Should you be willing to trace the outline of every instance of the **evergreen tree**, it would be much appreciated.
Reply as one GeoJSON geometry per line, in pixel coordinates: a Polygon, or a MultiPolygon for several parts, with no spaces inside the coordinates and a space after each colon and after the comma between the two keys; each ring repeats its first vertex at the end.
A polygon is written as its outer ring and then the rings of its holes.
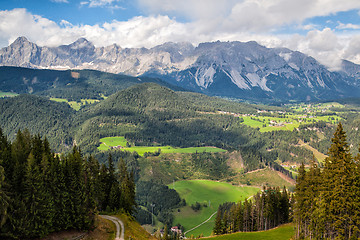
{"type": "Polygon", "coordinates": [[[51,224],[52,219],[47,219],[46,213],[48,205],[46,197],[46,190],[44,186],[43,177],[40,167],[37,163],[36,155],[31,152],[29,156],[28,161],[26,172],[25,184],[24,193],[24,199],[26,208],[25,223],[24,229],[25,231],[23,234],[30,237],[44,237],[48,232],[51,228],[51,224]]]}
{"type": "Polygon", "coordinates": [[[8,209],[10,205],[10,199],[4,187],[5,181],[5,176],[3,167],[0,164],[0,230],[5,223],[9,215],[8,210],[8,209]]]}
{"type": "Polygon", "coordinates": [[[294,211],[294,219],[296,223],[297,231],[297,238],[326,239],[355,239],[359,237],[360,216],[359,195],[360,191],[359,176],[359,157],[352,158],[346,139],[346,135],[340,122],[332,139],[332,143],[329,149],[324,168],[322,172],[313,161],[310,170],[306,173],[303,166],[299,169],[299,174],[296,189],[294,211]]]}
{"type": "Polygon", "coordinates": [[[351,236],[355,224],[351,218],[354,209],[353,202],[354,193],[352,191],[352,187],[354,183],[355,167],[352,157],[349,151],[349,147],[346,140],[346,135],[340,122],[332,139],[332,143],[329,149],[328,156],[325,160],[325,165],[323,175],[324,182],[322,191],[325,204],[326,218],[327,223],[326,228],[327,233],[324,237],[334,238],[338,237],[345,238],[351,236]]]}
{"type": "Polygon", "coordinates": [[[217,213],[215,221],[215,225],[213,229],[213,231],[214,235],[218,235],[223,234],[223,228],[222,219],[221,212],[219,211],[217,211],[217,213]]]}
{"type": "Polygon", "coordinates": [[[300,168],[299,166],[297,180],[295,190],[295,202],[294,219],[296,226],[297,231],[296,232],[296,237],[298,238],[302,238],[303,236],[304,228],[303,230],[304,224],[304,217],[305,213],[307,210],[305,206],[305,195],[306,187],[307,185],[305,176],[306,174],[304,163],[301,163],[300,168]]]}

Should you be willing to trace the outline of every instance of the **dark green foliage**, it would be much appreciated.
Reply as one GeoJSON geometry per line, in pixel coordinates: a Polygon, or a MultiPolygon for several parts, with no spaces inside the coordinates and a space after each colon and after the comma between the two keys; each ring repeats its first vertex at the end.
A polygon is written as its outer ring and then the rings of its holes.
{"type": "Polygon", "coordinates": [[[4,99],[0,101],[0,121],[3,129],[6,129],[6,133],[10,141],[15,140],[17,131],[21,129],[28,129],[33,134],[39,134],[47,137],[50,141],[51,147],[61,151],[69,148],[67,146],[72,144],[72,138],[70,132],[71,118],[75,111],[69,107],[66,103],[57,103],[41,97],[30,95],[21,95],[14,98],[4,99]]]}
{"type": "Polygon", "coordinates": [[[225,203],[219,206],[213,231],[215,235],[219,235],[228,233],[232,233],[242,231],[246,232],[267,230],[276,227],[281,224],[289,222],[290,196],[285,187],[281,192],[279,188],[264,188],[262,192],[254,196],[251,200],[237,203],[225,203]]]}
{"type": "Polygon", "coordinates": [[[191,205],[190,207],[196,212],[200,210],[202,206],[201,205],[199,202],[195,202],[197,203],[191,205]]]}
{"type": "Polygon", "coordinates": [[[297,238],[301,239],[310,237],[316,239],[356,239],[360,237],[359,226],[360,215],[359,212],[359,194],[360,190],[359,173],[359,164],[358,157],[353,158],[349,151],[349,147],[346,140],[346,135],[340,122],[337,128],[332,139],[332,143],[329,149],[328,156],[325,160],[325,165],[322,172],[314,163],[309,172],[305,172],[303,167],[299,169],[299,175],[297,181],[295,200],[294,218],[297,228],[297,238]]]}
{"type": "Polygon", "coordinates": [[[14,143],[9,143],[0,130],[0,223],[1,227],[0,238],[21,239],[26,239],[43,237],[52,232],[61,230],[72,229],[87,230],[92,228],[97,210],[111,204],[111,209],[117,211],[122,209],[131,214],[135,205],[135,186],[133,174],[127,172],[125,167],[124,176],[117,174],[109,156],[109,167],[100,164],[92,157],[85,159],[78,148],[74,147],[71,152],[60,157],[52,153],[47,139],[42,140],[39,135],[31,136],[28,131],[18,131],[14,143]]]}
{"type": "Polygon", "coordinates": [[[228,172],[230,172],[229,166],[227,164],[227,159],[222,155],[217,153],[213,154],[204,152],[206,153],[196,153],[192,154],[192,156],[191,160],[195,170],[197,170],[205,173],[212,177],[212,179],[220,179],[225,177],[228,172]]]}
{"type": "Polygon", "coordinates": [[[148,211],[140,207],[139,206],[136,210],[135,217],[136,221],[140,223],[142,225],[147,224],[151,224],[152,222],[152,216],[151,212],[148,211]]]}
{"type": "Polygon", "coordinates": [[[150,181],[139,181],[136,186],[136,200],[138,205],[142,206],[146,208],[148,212],[153,212],[158,218],[161,222],[171,225],[173,218],[171,211],[176,207],[180,207],[183,203],[178,193],[173,189],[168,188],[168,186],[158,183],[150,181]]]}

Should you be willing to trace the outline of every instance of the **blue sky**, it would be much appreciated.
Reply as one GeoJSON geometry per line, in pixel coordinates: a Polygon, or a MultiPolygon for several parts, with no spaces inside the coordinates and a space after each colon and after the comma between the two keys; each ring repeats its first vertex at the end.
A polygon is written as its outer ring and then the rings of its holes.
{"type": "Polygon", "coordinates": [[[151,47],[168,41],[179,42],[187,41],[196,44],[207,41],[247,41],[254,40],[268,47],[287,47],[293,50],[298,50],[313,56],[329,67],[337,67],[341,59],[347,59],[360,64],[360,0],[201,0],[53,0],[0,0],[0,47],[6,47],[19,36],[25,36],[31,41],[43,46],[54,46],[71,43],[81,37],[85,37],[97,46],[105,46],[115,43],[123,47],[151,47]]]}
{"type": "Polygon", "coordinates": [[[100,24],[106,22],[110,22],[114,19],[121,21],[125,21],[135,16],[141,15],[141,12],[136,7],[135,1],[129,1],[113,2],[107,5],[105,1],[103,5],[101,5],[90,7],[89,4],[85,4],[86,0],[79,1],[77,0],[60,0],[56,1],[46,0],[1,0],[0,8],[3,10],[11,10],[15,8],[25,8],[30,12],[60,23],[63,19],[75,25],[80,24],[91,24],[89,25],[100,24]]]}

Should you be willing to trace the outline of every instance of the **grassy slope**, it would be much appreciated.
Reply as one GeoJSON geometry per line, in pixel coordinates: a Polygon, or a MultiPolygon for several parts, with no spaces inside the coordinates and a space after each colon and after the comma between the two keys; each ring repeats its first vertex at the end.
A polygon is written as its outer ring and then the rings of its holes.
{"type": "MultiPolygon", "coordinates": [[[[179,181],[169,185],[170,188],[174,188],[180,195],[180,196],[186,200],[188,206],[181,208],[179,212],[175,211],[175,217],[174,224],[179,223],[185,227],[186,231],[196,226],[210,217],[210,215],[216,211],[219,205],[225,202],[236,202],[240,200],[243,200],[255,194],[260,189],[253,187],[237,187],[227,183],[204,180],[189,180],[187,181],[179,181]],[[197,202],[208,204],[210,200],[210,207],[203,207],[199,212],[194,212],[189,206],[197,202]]],[[[209,222],[194,230],[187,234],[189,237],[192,233],[196,236],[202,233],[206,236],[210,235],[212,231],[215,215],[209,222]]]]}
{"type": "Polygon", "coordinates": [[[17,93],[9,92],[4,92],[0,91],[0,98],[10,97],[14,97],[18,95],[17,93]]]}
{"type": "Polygon", "coordinates": [[[153,240],[157,239],[150,234],[143,228],[142,229],[141,225],[132,218],[127,215],[123,214],[116,215],[116,217],[117,217],[123,221],[125,229],[125,239],[147,240],[149,240],[147,239],[153,240]]]}
{"type": "Polygon", "coordinates": [[[236,240],[240,239],[245,240],[287,240],[291,239],[294,235],[294,225],[292,224],[286,224],[274,229],[266,231],[256,232],[247,232],[237,233],[219,236],[215,237],[206,238],[204,239],[211,240],[236,240]]]}

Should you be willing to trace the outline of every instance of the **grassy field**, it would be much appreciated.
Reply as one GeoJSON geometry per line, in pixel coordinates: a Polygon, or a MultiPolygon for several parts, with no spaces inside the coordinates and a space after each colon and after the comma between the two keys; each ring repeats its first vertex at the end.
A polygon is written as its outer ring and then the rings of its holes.
{"type": "Polygon", "coordinates": [[[108,150],[112,147],[122,146],[121,147],[120,149],[132,152],[136,151],[139,155],[143,156],[145,152],[155,152],[161,149],[161,153],[184,153],[207,152],[226,152],[226,150],[214,147],[200,147],[180,148],[176,148],[169,146],[138,146],[126,147],[127,141],[125,138],[120,136],[121,137],[108,137],[100,139],[101,144],[98,148],[98,150],[103,151],[108,150]]]}
{"type": "Polygon", "coordinates": [[[256,128],[260,128],[260,131],[263,132],[273,131],[280,130],[287,130],[291,131],[295,128],[299,127],[300,123],[291,118],[286,118],[268,117],[256,116],[258,117],[242,116],[243,120],[244,120],[243,124],[245,124],[251,127],[256,128]],[[276,127],[275,125],[270,123],[271,121],[279,123],[284,123],[276,127]]]}
{"type": "Polygon", "coordinates": [[[66,100],[68,99],[58,98],[50,98],[50,100],[58,102],[65,102],[69,104],[74,110],[78,111],[81,107],[82,106],[86,104],[92,104],[100,101],[101,100],[93,99],[81,99],[81,102],[71,101],[66,100]]]}
{"type": "Polygon", "coordinates": [[[274,229],[266,231],[256,232],[244,232],[225,235],[214,237],[205,238],[203,239],[212,240],[239,240],[237,239],[246,240],[287,240],[292,239],[295,233],[293,224],[286,224],[274,229]]]}
{"type": "MultiPolygon", "coordinates": [[[[181,208],[179,212],[175,211],[174,215],[175,217],[174,224],[179,223],[185,227],[185,231],[189,230],[206,220],[215,212],[216,212],[219,205],[225,202],[237,202],[254,195],[259,191],[259,188],[253,187],[239,187],[226,183],[207,180],[189,180],[185,181],[179,181],[169,185],[169,187],[175,189],[180,195],[180,196],[186,200],[188,206],[181,208]],[[194,204],[198,202],[204,205],[200,211],[196,212],[191,209],[190,205],[194,204]]],[[[215,216],[214,215],[210,221],[198,228],[190,232],[186,236],[188,237],[192,235],[197,236],[201,234],[205,236],[210,236],[214,225],[215,216]]]]}
{"type": "Polygon", "coordinates": [[[1,92],[0,90],[0,98],[10,97],[14,97],[18,95],[17,93],[9,92],[1,92]]]}

